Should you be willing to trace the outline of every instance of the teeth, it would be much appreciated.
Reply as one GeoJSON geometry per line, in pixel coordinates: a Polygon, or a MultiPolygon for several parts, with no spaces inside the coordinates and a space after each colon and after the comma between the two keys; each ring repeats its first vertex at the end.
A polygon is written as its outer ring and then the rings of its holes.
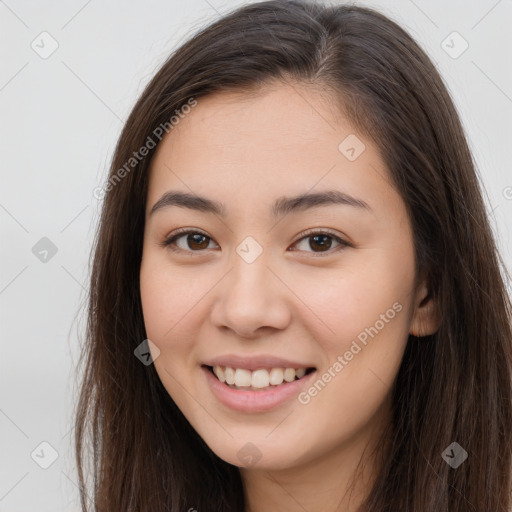
{"type": "Polygon", "coordinates": [[[226,378],[224,370],[219,366],[216,367],[216,375],[221,382],[225,382],[226,380],[226,378]]]}
{"type": "Polygon", "coordinates": [[[252,372],[252,378],[251,383],[252,387],[259,388],[264,388],[269,386],[270,381],[270,377],[268,371],[264,369],[260,369],[252,372]]]}
{"type": "MultiPolygon", "coordinates": [[[[224,371],[225,379],[227,380],[225,380],[227,384],[234,385],[235,383],[235,370],[231,368],[227,367],[226,367],[224,371]]],[[[220,367],[215,367],[218,368],[220,367]]]]}
{"type": "Polygon", "coordinates": [[[305,368],[296,369],[292,368],[273,368],[269,370],[265,369],[260,369],[253,371],[245,369],[236,369],[228,367],[214,366],[212,370],[220,381],[237,388],[262,389],[282,384],[284,382],[292,382],[296,379],[302,378],[306,372],[305,368]]]}
{"type": "Polygon", "coordinates": [[[295,371],[296,375],[299,379],[303,377],[305,375],[306,371],[306,369],[302,368],[295,371]]]}
{"type": "Polygon", "coordinates": [[[284,380],[288,382],[293,382],[291,381],[295,380],[295,370],[291,368],[286,368],[284,371],[284,380]]]}
{"type": "Polygon", "coordinates": [[[235,382],[234,384],[239,387],[243,387],[242,386],[246,387],[251,386],[252,379],[251,372],[251,371],[243,369],[236,369],[235,374],[235,382]]]}
{"type": "Polygon", "coordinates": [[[278,385],[282,383],[284,378],[284,373],[282,368],[272,368],[270,372],[270,384],[273,385],[278,385]]]}

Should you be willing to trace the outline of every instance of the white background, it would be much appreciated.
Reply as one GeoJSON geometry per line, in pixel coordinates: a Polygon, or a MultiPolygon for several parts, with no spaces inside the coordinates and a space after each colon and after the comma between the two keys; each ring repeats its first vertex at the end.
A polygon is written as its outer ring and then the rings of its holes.
{"type": "MultiPolygon", "coordinates": [[[[0,365],[0,512],[79,511],[72,443],[72,410],[76,395],[73,378],[77,355],[77,331],[85,322],[76,320],[87,291],[88,259],[100,205],[91,192],[104,183],[116,140],[133,103],[166,57],[185,37],[243,2],[210,0],[90,1],[47,2],[0,0],[0,131],[1,156],[0,223],[1,228],[0,261],[1,354],[0,365]],[[30,456],[42,441],[50,444],[60,455],[48,469],[42,469],[30,456]],[[58,42],[58,49],[45,60],[30,47],[45,30],[58,42]],[[50,238],[58,252],[44,264],[31,251],[42,237],[50,238]]],[[[512,46],[512,0],[406,0],[386,1],[353,2],[374,7],[399,22],[421,45],[438,66],[452,94],[463,121],[486,190],[488,207],[505,263],[511,268],[512,179],[512,77],[510,53],[512,46]],[[461,56],[453,60],[440,45],[455,30],[470,44],[461,56]]]]}

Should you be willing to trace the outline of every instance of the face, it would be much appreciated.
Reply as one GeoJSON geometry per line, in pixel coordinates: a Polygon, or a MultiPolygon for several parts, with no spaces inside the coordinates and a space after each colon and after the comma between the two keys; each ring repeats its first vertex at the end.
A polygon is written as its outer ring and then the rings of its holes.
{"type": "Polygon", "coordinates": [[[236,466],[269,469],[291,468],[361,444],[389,412],[390,389],[399,367],[411,327],[420,311],[421,290],[414,287],[415,269],[412,230],[403,200],[390,184],[390,176],[375,146],[344,119],[332,114],[328,104],[310,88],[282,84],[250,96],[228,92],[197,99],[198,103],[161,142],[151,164],[140,280],[140,289],[146,331],[153,348],[155,368],[166,390],[197,432],[218,456],[236,466]],[[317,196],[293,200],[297,195],[317,196]]]}

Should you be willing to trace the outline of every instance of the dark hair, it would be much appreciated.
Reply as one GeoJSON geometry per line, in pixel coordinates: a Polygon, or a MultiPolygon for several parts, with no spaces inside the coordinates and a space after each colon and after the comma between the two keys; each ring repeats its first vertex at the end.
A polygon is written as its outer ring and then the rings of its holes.
{"type": "MultiPolygon", "coordinates": [[[[413,228],[418,275],[428,276],[429,289],[443,316],[439,331],[420,340],[410,337],[393,389],[393,424],[384,464],[361,510],[372,512],[508,512],[511,506],[512,358],[511,302],[504,283],[509,277],[494,241],[473,160],[456,109],[438,72],[425,53],[401,27],[376,10],[351,5],[323,6],[311,2],[275,0],[247,5],[233,11],[194,35],[171,55],[144,90],[126,122],[115,151],[109,178],[113,178],[126,163],[189,99],[224,91],[251,91],[278,81],[309,84],[336,98],[336,105],[352,124],[377,145],[409,213],[413,228]],[[469,459],[453,470],[440,455],[454,441],[468,451],[469,459]]],[[[239,469],[216,456],[194,430],[164,388],[153,365],[145,366],[134,356],[134,349],[146,338],[139,285],[149,167],[154,148],[115,184],[107,188],[94,245],[86,334],[80,362],[84,368],[76,414],[75,443],[82,509],[86,512],[89,498],[97,511],[182,511],[193,507],[201,511],[243,512],[245,502],[239,469]],[[90,428],[93,456],[93,487],[87,494],[84,449],[90,428]]]]}

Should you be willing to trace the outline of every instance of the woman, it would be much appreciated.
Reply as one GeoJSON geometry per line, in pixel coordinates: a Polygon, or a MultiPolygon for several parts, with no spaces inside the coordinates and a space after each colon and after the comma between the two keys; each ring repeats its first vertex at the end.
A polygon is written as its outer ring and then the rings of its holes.
{"type": "Polygon", "coordinates": [[[277,0],[244,6],[205,28],[173,53],[146,88],[131,113],[116,147],[94,249],[87,336],[83,349],[84,374],[76,418],[76,445],[83,511],[91,500],[96,510],[250,511],[277,510],[397,512],[509,511],[511,506],[512,357],[511,306],[505,285],[505,270],[490,229],[473,160],[454,105],[435,67],[406,31],[375,10],[353,6],[323,7],[310,2],[277,0]],[[83,454],[88,428],[92,428],[94,487],[86,494],[83,454]]]}

